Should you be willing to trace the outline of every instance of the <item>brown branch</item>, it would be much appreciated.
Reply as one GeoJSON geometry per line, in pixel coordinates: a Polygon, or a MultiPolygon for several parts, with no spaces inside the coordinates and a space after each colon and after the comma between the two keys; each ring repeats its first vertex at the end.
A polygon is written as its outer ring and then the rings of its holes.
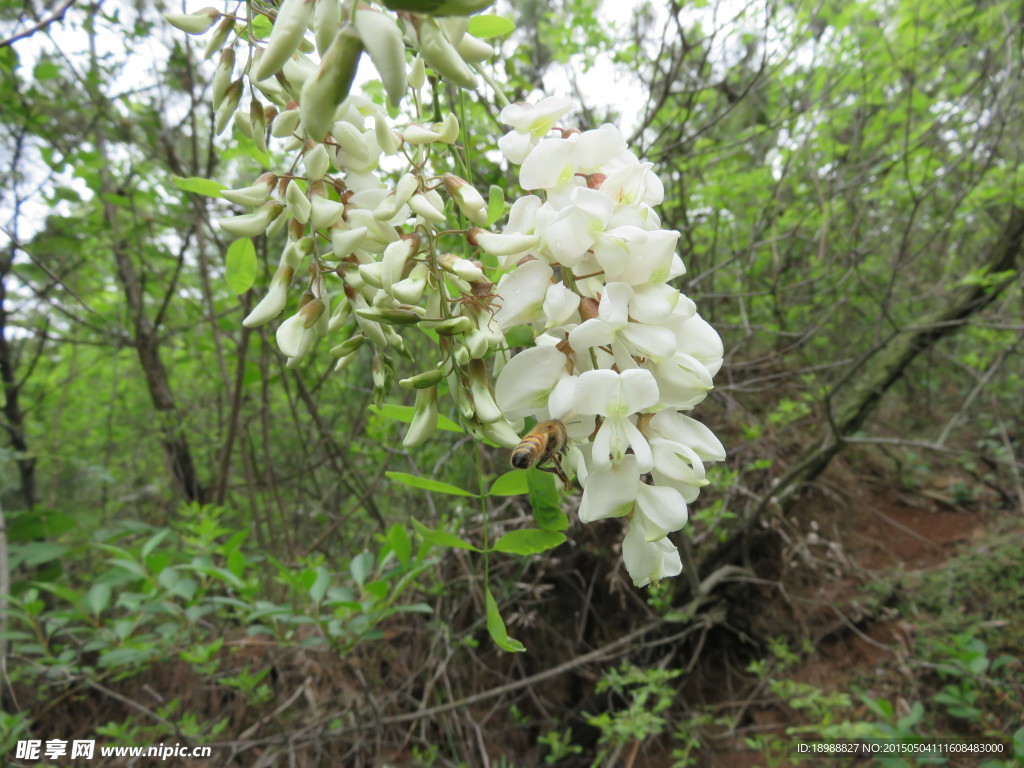
{"type": "Polygon", "coordinates": [[[18,41],[29,37],[45,29],[55,23],[63,21],[67,12],[76,0],[65,0],[62,6],[55,11],[53,15],[47,19],[42,20],[33,26],[7,39],[0,41],[0,48],[7,47],[18,41]]]}

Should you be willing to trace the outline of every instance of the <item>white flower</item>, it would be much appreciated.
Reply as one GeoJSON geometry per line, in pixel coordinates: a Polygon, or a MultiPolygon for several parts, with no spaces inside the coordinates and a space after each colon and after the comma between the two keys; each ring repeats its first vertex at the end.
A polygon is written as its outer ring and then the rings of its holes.
{"type": "Polygon", "coordinates": [[[686,317],[674,313],[674,317],[670,319],[670,325],[676,337],[678,350],[701,362],[707,370],[709,376],[714,376],[721,368],[723,361],[724,349],[720,336],[705,320],[696,314],[686,317]]]}
{"type": "Polygon", "coordinates": [[[572,106],[572,101],[565,97],[549,97],[535,105],[523,104],[512,104],[504,108],[500,114],[500,119],[515,129],[498,140],[499,148],[510,162],[520,166],[538,141],[553,128],[557,121],[572,106]]]}
{"type": "Polygon", "coordinates": [[[607,230],[594,245],[595,258],[605,272],[605,280],[609,282],[624,282],[634,285],[665,282],[685,272],[682,262],[675,253],[679,232],[667,230],[649,231],[633,225],[627,225],[607,230]]]}
{"type": "Polygon", "coordinates": [[[637,468],[636,457],[632,455],[625,455],[621,461],[608,467],[594,470],[588,473],[578,472],[584,489],[577,515],[583,523],[589,523],[597,520],[628,515],[634,507],[640,483],[640,474],[637,468]]]}
{"type": "Polygon", "coordinates": [[[571,410],[577,378],[568,373],[566,356],[553,346],[537,346],[523,351],[511,359],[501,371],[495,385],[495,399],[498,406],[507,418],[513,420],[527,416],[534,416],[541,420],[564,417],[571,410]]]}
{"type": "Polygon", "coordinates": [[[652,582],[677,575],[682,572],[682,564],[677,549],[667,537],[652,542],[645,539],[641,526],[635,524],[630,526],[623,541],[622,548],[623,559],[629,574],[635,586],[642,587],[652,582]]]}
{"type": "Polygon", "coordinates": [[[494,318],[504,331],[516,326],[535,323],[544,318],[544,304],[553,274],[552,267],[541,261],[533,260],[525,263],[502,277],[498,283],[495,292],[500,299],[494,318]]]}
{"type": "Polygon", "coordinates": [[[632,369],[620,374],[610,370],[588,371],[580,375],[575,392],[575,412],[586,415],[590,414],[603,416],[604,420],[593,441],[593,466],[597,469],[607,468],[614,462],[621,461],[627,449],[632,447],[640,473],[649,472],[653,465],[653,457],[647,441],[629,417],[642,410],[654,406],[658,400],[658,387],[654,377],[648,370],[632,369]]]}
{"type": "Polygon", "coordinates": [[[632,287],[625,283],[611,283],[606,285],[599,304],[599,317],[588,319],[569,333],[569,343],[575,351],[621,342],[630,352],[646,358],[664,359],[675,352],[675,337],[670,329],[659,326],[630,322],[629,307],[634,295],[632,287]]]}

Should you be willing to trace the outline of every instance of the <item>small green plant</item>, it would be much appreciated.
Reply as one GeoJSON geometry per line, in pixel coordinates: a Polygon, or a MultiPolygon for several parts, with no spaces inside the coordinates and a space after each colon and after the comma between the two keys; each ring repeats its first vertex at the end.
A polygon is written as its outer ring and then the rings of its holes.
{"type": "Polygon", "coordinates": [[[554,765],[564,758],[576,754],[581,754],[583,750],[580,746],[572,743],[571,730],[567,728],[561,731],[550,731],[539,737],[538,741],[549,749],[549,754],[545,756],[545,764],[554,765]]]}
{"type": "Polygon", "coordinates": [[[682,674],[682,670],[644,669],[627,663],[608,672],[597,685],[596,693],[611,693],[612,702],[623,699],[627,702],[624,708],[586,716],[587,723],[601,730],[599,741],[601,747],[592,765],[600,765],[609,757],[608,765],[614,764],[614,759],[625,746],[635,741],[642,742],[663,732],[669,722],[662,714],[674,703],[676,693],[670,682],[682,674]]]}

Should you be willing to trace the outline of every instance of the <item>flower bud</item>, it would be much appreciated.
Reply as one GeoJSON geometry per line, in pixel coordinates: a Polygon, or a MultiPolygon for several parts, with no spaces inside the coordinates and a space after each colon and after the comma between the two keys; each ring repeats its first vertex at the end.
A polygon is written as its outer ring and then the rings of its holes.
{"type": "Polygon", "coordinates": [[[285,200],[289,213],[294,219],[302,224],[308,222],[311,210],[311,204],[305,193],[301,189],[295,180],[291,180],[288,184],[285,193],[285,200]]]}
{"type": "Polygon", "coordinates": [[[413,448],[425,442],[436,429],[438,420],[437,399],[437,385],[418,390],[415,403],[414,415],[403,441],[403,445],[406,449],[413,448]]]}
{"type": "Polygon", "coordinates": [[[215,122],[214,126],[215,134],[218,135],[226,128],[228,122],[235,111],[240,101],[243,90],[243,84],[241,79],[237,79],[229,85],[221,102],[215,113],[215,122]]]}
{"type": "Polygon", "coordinates": [[[347,156],[345,165],[350,166],[358,165],[360,168],[367,169],[375,162],[375,157],[371,156],[371,150],[363,133],[352,124],[346,121],[341,121],[334,124],[332,131],[334,137],[339,146],[347,156]]]}
{"type": "Polygon", "coordinates": [[[343,357],[350,354],[362,347],[367,338],[361,333],[357,333],[344,342],[334,347],[330,350],[330,354],[337,357],[343,357]]]}
{"type": "Polygon", "coordinates": [[[329,333],[333,333],[346,324],[353,311],[351,302],[346,294],[342,293],[339,297],[329,319],[327,330],[329,333]]]}
{"type": "Polygon", "coordinates": [[[316,143],[304,151],[303,162],[308,176],[311,181],[322,179],[326,174],[329,167],[329,159],[326,147],[322,144],[316,143]]]}
{"type": "Polygon", "coordinates": [[[460,316],[436,322],[432,326],[436,333],[442,336],[451,336],[467,332],[474,327],[471,318],[464,316],[460,316]]]}
{"type": "Polygon", "coordinates": [[[303,87],[300,102],[301,121],[310,139],[321,140],[331,129],[337,107],[347,96],[356,73],[363,46],[358,34],[349,24],[338,31],[333,41],[323,57],[316,74],[307,79],[303,87]]]}
{"type": "Polygon", "coordinates": [[[244,327],[253,328],[260,326],[278,316],[285,306],[287,301],[287,292],[293,277],[294,271],[290,266],[279,266],[271,282],[270,288],[264,297],[250,312],[242,322],[244,327]]]}
{"type": "Polygon", "coordinates": [[[418,91],[423,87],[426,81],[425,66],[422,57],[418,55],[414,59],[408,74],[408,82],[409,86],[418,91]]]}
{"type": "Polygon", "coordinates": [[[305,32],[314,7],[314,0],[284,0],[280,5],[269,41],[252,73],[253,80],[262,80],[269,77],[279,70],[292,54],[297,50],[305,32]]]}
{"type": "Polygon", "coordinates": [[[479,63],[489,58],[494,55],[495,50],[491,45],[480,39],[470,34],[465,34],[461,40],[456,44],[456,49],[461,57],[469,64],[479,63]]]}
{"type": "Polygon", "coordinates": [[[401,30],[391,17],[368,8],[359,8],[356,12],[354,22],[363,44],[380,76],[389,102],[393,107],[398,107],[407,87],[406,77],[405,46],[401,30]]]}
{"type": "Polygon", "coordinates": [[[204,33],[209,30],[221,15],[220,11],[211,7],[207,7],[190,14],[164,13],[165,20],[173,26],[182,31],[194,35],[204,33]]]}
{"type": "Polygon", "coordinates": [[[479,228],[473,228],[467,232],[467,238],[471,244],[477,246],[487,253],[497,256],[510,256],[526,253],[540,242],[540,236],[517,233],[495,234],[479,228]]]}
{"type": "Polygon", "coordinates": [[[339,0],[317,0],[314,15],[313,26],[317,53],[322,58],[332,42],[340,24],[341,14],[341,8],[339,0]]]}
{"type": "Polygon", "coordinates": [[[437,142],[448,144],[452,144],[456,142],[458,138],[460,129],[458,120],[453,113],[449,113],[441,123],[437,123],[432,125],[430,130],[438,134],[437,142]]]}
{"type": "Polygon", "coordinates": [[[343,214],[344,207],[342,203],[317,195],[311,199],[311,209],[309,222],[312,230],[322,230],[330,227],[340,219],[343,214]]]}
{"type": "Polygon", "coordinates": [[[356,315],[367,320],[388,325],[411,325],[419,323],[423,318],[420,314],[410,309],[398,308],[392,308],[388,309],[376,307],[367,307],[354,310],[356,315]]]}
{"type": "Polygon", "coordinates": [[[374,131],[377,142],[380,147],[382,152],[388,155],[393,155],[397,153],[401,138],[392,128],[384,116],[379,114],[374,114],[374,131]]]}
{"type": "Polygon", "coordinates": [[[442,178],[444,185],[464,215],[475,223],[481,226],[487,226],[487,204],[480,193],[471,185],[463,179],[450,173],[446,173],[442,178]]]}
{"type": "Polygon", "coordinates": [[[443,207],[439,209],[433,205],[425,195],[421,193],[416,193],[409,199],[409,205],[413,212],[430,222],[439,223],[445,222],[446,218],[443,212],[443,207]]]}
{"type": "Polygon", "coordinates": [[[503,419],[502,413],[495,403],[490,387],[485,366],[480,359],[474,359],[469,366],[469,376],[470,390],[473,400],[475,413],[478,419],[485,423],[492,423],[503,419]]]}
{"type": "Polygon", "coordinates": [[[295,132],[299,125],[300,119],[299,111],[296,107],[281,112],[274,121],[271,130],[271,135],[278,138],[282,138],[292,136],[295,132]]]}
{"type": "Polygon", "coordinates": [[[401,279],[406,263],[420,246],[420,239],[418,235],[413,235],[396,241],[387,246],[381,258],[382,268],[381,278],[386,288],[401,279]]]}
{"type": "Polygon", "coordinates": [[[234,19],[230,18],[224,18],[218,26],[214,33],[208,41],[204,49],[204,59],[210,59],[215,53],[221,49],[229,33],[233,30],[234,24],[234,19]]]}
{"type": "Polygon", "coordinates": [[[253,97],[250,102],[249,119],[251,126],[251,137],[254,141],[258,150],[265,153],[267,152],[266,134],[266,121],[264,109],[262,104],[257,98],[253,97]]]}
{"type": "Polygon", "coordinates": [[[436,19],[429,16],[420,20],[418,34],[419,50],[426,64],[432,68],[444,79],[469,90],[477,88],[476,77],[457,51],[436,19]]]}
{"type": "Polygon", "coordinates": [[[421,298],[426,287],[429,270],[426,264],[418,263],[413,268],[408,277],[395,283],[390,290],[395,299],[405,304],[416,304],[421,298]]]}
{"type": "Polygon", "coordinates": [[[269,198],[278,178],[272,173],[265,173],[260,176],[253,185],[243,188],[221,191],[221,197],[231,202],[248,207],[253,207],[265,203],[269,198]]]}
{"type": "Polygon", "coordinates": [[[584,321],[599,317],[599,303],[596,299],[589,297],[583,297],[580,301],[579,308],[580,317],[584,321]]]}
{"type": "Polygon", "coordinates": [[[504,418],[491,423],[485,423],[482,428],[482,432],[485,437],[501,447],[513,449],[522,441],[519,435],[504,418]]]}
{"type": "Polygon", "coordinates": [[[436,368],[399,381],[399,385],[403,388],[408,389],[424,389],[435,385],[444,378],[444,374],[441,368],[436,368]]]}
{"type": "Polygon", "coordinates": [[[412,124],[402,131],[401,135],[404,141],[409,144],[416,145],[428,144],[439,141],[441,137],[440,133],[425,128],[417,124],[412,124]]]}
{"type": "Polygon", "coordinates": [[[271,200],[252,213],[236,216],[219,218],[218,223],[221,228],[230,234],[240,237],[255,237],[264,233],[269,225],[277,218],[283,209],[280,203],[271,200]]]}
{"type": "Polygon", "coordinates": [[[227,49],[222,52],[212,80],[211,104],[215,111],[219,108],[230,84],[236,58],[234,49],[227,49]]]}
{"type": "Polygon", "coordinates": [[[366,227],[347,228],[344,221],[339,221],[332,227],[331,236],[332,249],[337,258],[345,258],[354,250],[359,247],[366,237],[368,231],[366,227]]]}
{"type": "Polygon", "coordinates": [[[438,264],[443,269],[470,283],[482,281],[486,279],[481,267],[472,262],[449,252],[438,257],[438,264]]]}

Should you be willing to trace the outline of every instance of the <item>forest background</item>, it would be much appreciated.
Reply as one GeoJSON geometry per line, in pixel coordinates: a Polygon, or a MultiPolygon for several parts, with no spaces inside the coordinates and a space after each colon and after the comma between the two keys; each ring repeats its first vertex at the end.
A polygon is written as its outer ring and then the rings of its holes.
{"type": "MultiPolygon", "coordinates": [[[[485,523],[499,533],[530,521],[531,505],[519,496],[495,498],[488,518],[464,499],[395,484],[384,473],[404,472],[474,490],[507,470],[507,452],[479,445],[455,429],[410,452],[401,448],[402,424],[372,406],[370,359],[336,374],[326,354],[288,370],[269,330],[240,325],[274,269],[273,245],[259,240],[257,286],[238,296],[225,279],[226,236],[212,222],[232,208],[190,177],[244,187],[269,161],[249,138],[214,138],[208,92],[212,68],[195,44],[162,21],[158,3],[0,2],[0,373],[4,391],[0,464],[3,693],[0,751],[12,764],[17,740],[95,738],[118,744],[212,744],[214,765],[493,766],[741,766],[797,763],[786,738],[999,738],[1023,755],[1024,540],[1021,447],[1021,257],[1024,234],[1024,19],[1019,3],[949,0],[760,3],[648,2],[602,10],[597,0],[497,4],[516,29],[490,40],[501,52],[485,65],[514,101],[562,91],[579,101],[570,116],[581,129],[616,122],[665,182],[664,226],[679,229],[687,274],[677,280],[724,339],[727,360],[699,414],[728,448],[679,535],[688,571],[651,589],[635,590],[618,561],[618,529],[575,522],[576,496],[564,495],[568,542],[538,556],[493,558],[488,582],[508,626],[528,652],[504,653],[489,641],[480,557],[464,549],[431,548],[411,522],[477,539],[485,523]]],[[[513,188],[515,176],[484,146],[499,134],[494,106],[468,96],[459,101],[461,122],[479,140],[475,184],[513,188]]]]}

